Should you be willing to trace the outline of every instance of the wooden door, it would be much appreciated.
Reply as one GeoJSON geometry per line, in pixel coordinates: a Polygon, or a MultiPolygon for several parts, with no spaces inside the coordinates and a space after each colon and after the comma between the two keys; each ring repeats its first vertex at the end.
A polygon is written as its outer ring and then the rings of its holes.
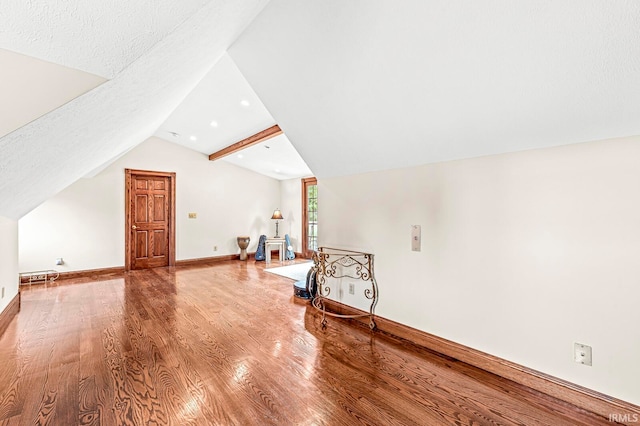
{"type": "Polygon", "coordinates": [[[125,253],[126,257],[125,270],[152,268],[166,266],[173,266],[175,262],[175,173],[153,172],[126,169],[126,242],[125,253]]]}

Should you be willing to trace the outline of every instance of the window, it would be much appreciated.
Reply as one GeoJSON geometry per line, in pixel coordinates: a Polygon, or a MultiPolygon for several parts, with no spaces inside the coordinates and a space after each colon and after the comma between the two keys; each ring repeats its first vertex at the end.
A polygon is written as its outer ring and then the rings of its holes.
{"type": "Polygon", "coordinates": [[[318,219],[317,214],[318,210],[318,201],[317,178],[306,178],[302,180],[302,202],[303,234],[303,254],[305,258],[310,258],[313,251],[317,250],[318,246],[318,219]]]}

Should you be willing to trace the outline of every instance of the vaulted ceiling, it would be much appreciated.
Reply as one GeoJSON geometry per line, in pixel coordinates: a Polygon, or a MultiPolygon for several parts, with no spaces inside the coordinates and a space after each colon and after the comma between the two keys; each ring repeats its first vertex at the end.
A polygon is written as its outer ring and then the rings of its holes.
{"type": "Polygon", "coordinates": [[[31,2],[9,0],[0,4],[0,48],[96,74],[109,79],[94,89],[8,134],[0,139],[0,216],[18,218],[70,184],[150,137],[212,67],[237,37],[266,4],[266,0],[221,0],[176,2],[171,0],[134,2],[119,0],[106,0],[83,2],[61,2],[54,0],[31,2]]]}
{"type": "MultiPolygon", "coordinates": [[[[103,166],[154,134],[166,134],[183,104],[225,54],[260,101],[273,122],[277,122],[318,178],[535,148],[640,134],[640,3],[630,0],[480,0],[350,0],[240,0],[144,0],[132,2],[113,0],[75,2],[6,0],[0,3],[0,131],[0,186],[0,215],[17,219],[58,191],[103,166]]],[[[237,141],[251,133],[256,123],[239,120],[237,141]]]]}
{"type": "Polygon", "coordinates": [[[402,0],[305,1],[272,0],[229,50],[232,58],[318,178],[602,139],[640,134],[640,2],[629,0],[402,0]]]}

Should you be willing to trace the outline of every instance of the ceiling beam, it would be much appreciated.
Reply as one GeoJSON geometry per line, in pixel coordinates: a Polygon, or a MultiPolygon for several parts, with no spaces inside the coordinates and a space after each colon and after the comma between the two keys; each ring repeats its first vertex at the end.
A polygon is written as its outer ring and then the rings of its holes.
{"type": "Polygon", "coordinates": [[[267,140],[283,133],[280,127],[276,124],[251,136],[209,155],[209,160],[212,161],[234,153],[251,146],[267,140]]]}

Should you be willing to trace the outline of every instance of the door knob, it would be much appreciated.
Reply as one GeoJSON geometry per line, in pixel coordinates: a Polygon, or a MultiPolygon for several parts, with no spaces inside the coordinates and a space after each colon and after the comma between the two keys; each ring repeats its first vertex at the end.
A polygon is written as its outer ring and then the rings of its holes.
{"type": "Polygon", "coordinates": [[[138,226],[134,225],[133,224],[132,229],[136,230],[134,229],[137,229],[137,227],[138,226]]]}

